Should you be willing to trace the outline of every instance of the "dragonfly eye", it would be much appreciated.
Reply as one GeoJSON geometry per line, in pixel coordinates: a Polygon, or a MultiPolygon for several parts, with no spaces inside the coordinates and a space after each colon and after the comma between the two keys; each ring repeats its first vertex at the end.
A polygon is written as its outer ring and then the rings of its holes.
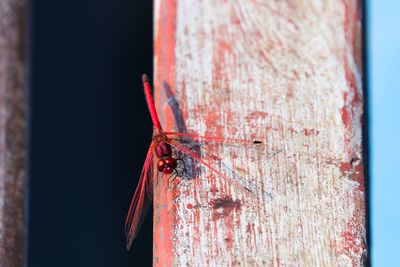
{"type": "Polygon", "coordinates": [[[177,167],[177,163],[175,159],[171,157],[167,157],[166,159],[165,157],[165,161],[166,165],[167,165],[172,168],[175,169],[177,167]]]}
{"type": "Polygon", "coordinates": [[[159,159],[157,163],[157,167],[158,171],[163,172],[166,174],[168,174],[172,173],[175,168],[177,167],[177,163],[175,159],[171,157],[166,157],[168,158],[163,158],[159,159]]]}
{"type": "Polygon", "coordinates": [[[157,163],[157,169],[161,172],[163,172],[166,166],[166,164],[165,159],[159,159],[157,163]]]}
{"type": "Polygon", "coordinates": [[[166,166],[163,171],[165,174],[171,174],[173,171],[175,169],[169,166],[166,166]]]}

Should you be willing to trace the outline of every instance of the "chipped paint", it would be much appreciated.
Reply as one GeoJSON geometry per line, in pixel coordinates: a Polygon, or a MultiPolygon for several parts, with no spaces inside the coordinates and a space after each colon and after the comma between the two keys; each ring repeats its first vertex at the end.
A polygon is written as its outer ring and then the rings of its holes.
{"type": "Polygon", "coordinates": [[[245,177],[267,194],[255,195],[241,187],[211,173],[206,169],[195,179],[181,181],[174,191],[160,192],[156,185],[155,206],[154,266],[276,266],[280,265],[321,266],[359,266],[366,259],[365,195],[362,148],[361,28],[357,0],[265,1],[259,0],[237,1],[185,0],[168,1],[156,0],[155,76],[156,100],[166,130],[190,131],[205,135],[219,135],[237,139],[252,138],[266,140],[266,145],[272,152],[260,160],[250,160],[251,151],[245,147],[234,154],[227,154],[224,147],[217,148],[221,159],[239,173],[245,166],[252,166],[245,177]],[[168,105],[167,96],[176,100],[175,106],[168,105]],[[165,94],[165,83],[170,87],[170,93],[165,94]]]}
{"type": "MultiPolygon", "coordinates": [[[[174,94],[175,90],[175,54],[170,52],[174,50],[175,44],[176,8],[176,0],[164,0],[162,1],[155,1],[155,23],[156,27],[155,32],[155,54],[154,63],[156,67],[154,75],[155,79],[154,87],[158,90],[154,90],[155,96],[155,106],[163,110],[158,113],[165,129],[171,129],[173,126],[173,122],[165,119],[166,117],[174,118],[173,112],[168,107],[168,94],[174,94]]],[[[173,241],[171,238],[174,227],[175,219],[174,217],[175,209],[173,202],[174,195],[172,191],[165,190],[164,182],[154,183],[154,209],[153,252],[153,266],[171,266],[174,260],[174,256],[171,252],[173,251],[173,241]]],[[[157,175],[154,179],[159,179],[161,175],[157,175]]],[[[154,172],[158,174],[158,170],[154,172]]]]}

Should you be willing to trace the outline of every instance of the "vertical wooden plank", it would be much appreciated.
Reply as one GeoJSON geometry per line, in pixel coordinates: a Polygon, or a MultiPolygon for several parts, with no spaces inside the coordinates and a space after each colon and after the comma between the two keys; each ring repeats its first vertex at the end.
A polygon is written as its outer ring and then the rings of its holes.
{"type": "Polygon", "coordinates": [[[25,32],[26,2],[22,0],[0,0],[0,245],[0,266],[22,266],[24,253],[24,196],[26,168],[26,148],[25,141],[26,137],[25,94],[25,53],[26,49],[25,44],[25,32]]]}
{"type": "MultiPolygon", "coordinates": [[[[155,186],[154,259],[155,266],[342,266],[360,266],[366,263],[366,220],[362,144],[362,123],[361,23],[358,0],[307,1],[279,0],[268,1],[258,0],[235,1],[155,0],[155,99],[165,129],[236,138],[258,138],[266,141],[266,149],[273,152],[255,162],[250,160],[251,149],[245,147],[224,159],[236,171],[242,166],[251,166],[246,178],[264,192],[256,195],[205,170],[195,179],[182,181],[175,190],[169,191],[161,186],[155,186]]],[[[219,152],[222,156],[227,148],[219,147],[219,152]]]]}
{"type": "MultiPolygon", "coordinates": [[[[155,23],[155,40],[154,47],[155,51],[154,63],[157,67],[155,69],[155,79],[154,90],[156,107],[162,107],[162,113],[158,112],[161,121],[166,130],[174,128],[173,112],[168,111],[168,106],[166,101],[167,97],[164,89],[175,91],[175,53],[174,55],[175,43],[176,9],[176,0],[166,0],[164,1],[155,1],[155,9],[154,13],[155,23]]],[[[175,207],[173,204],[174,195],[172,191],[165,191],[165,188],[160,188],[161,183],[154,186],[154,204],[153,255],[153,266],[172,266],[174,260],[172,235],[174,230],[175,218],[175,207]]]]}

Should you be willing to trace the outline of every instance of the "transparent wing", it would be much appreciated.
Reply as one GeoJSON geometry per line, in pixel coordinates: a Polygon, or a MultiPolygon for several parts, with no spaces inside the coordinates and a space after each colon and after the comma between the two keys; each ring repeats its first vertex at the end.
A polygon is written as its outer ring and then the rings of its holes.
{"type": "Polygon", "coordinates": [[[176,138],[171,138],[168,142],[171,146],[185,155],[191,158],[194,162],[198,162],[215,174],[235,184],[238,184],[257,195],[261,194],[268,198],[272,198],[271,194],[267,192],[259,182],[262,179],[258,179],[260,175],[265,176],[265,174],[260,174],[260,169],[262,164],[268,164],[268,161],[281,151],[269,149],[260,142],[244,140],[229,139],[216,137],[200,137],[196,135],[170,133],[170,136],[175,135],[176,138]]]}
{"type": "Polygon", "coordinates": [[[195,134],[182,133],[172,132],[165,132],[165,133],[170,139],[184,141],[182,142],[188,141],[188,142],[196,140],[200,140],[205,142],[209,142],[222,144],[231,145],[258,145],[264,143],[260,140],[245,140],[228,138],[211,136],[203,136],[195,134]]]}
{"type": "Polygon", "coordinates": [[[129,249],[141,226],[146,216],[153,199],[153,189],[152,185],[153,173],[153,160],[154,142],[152,141],[146,157],[145,161],[138,184],[134,194],[126,220],[125,225],[125,234],[127,238],[127,249],[129,249]]]}

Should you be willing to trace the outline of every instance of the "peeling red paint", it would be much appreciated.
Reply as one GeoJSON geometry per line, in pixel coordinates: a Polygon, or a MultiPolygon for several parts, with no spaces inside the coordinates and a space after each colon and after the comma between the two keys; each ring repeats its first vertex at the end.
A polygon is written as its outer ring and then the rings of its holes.
{"type": "Polygon", "coordinates": [[[249,112],[251,113],[247,114],[245,118],[249,120],[251,119],[255,119],[261,117],[268,117],[268,112],[259,111],[255,111],[253,112],[249,112]]]}
{"type": "MultiPolygon", "coordinates": [[[[175,45],[176,15],[176,0],[164,0],[160,2],[159,10],[157,10],[159,17],[155,24],[157,24],[157,30],[154,46],[154,51],[157,56],[156,67],[156,74],[154,81],[154,98],[156,107],[164,107],[164,105],[160,105],[161,101],[165,101],[164,83],[167,83],[174,94],[175,90],[175,56],[174,52],[175,45]]],[[[171,266],[174,260],[172,236],[174,228],[173,224],[175,220],[174,215],[175,206],[173,204],[174,192],[169,190],[164,190],[162,183],[154,183],[154,210],[153,261],[153,266],[171,266]]],[[[174,119],[171,109],[167,108],[158,113],[162,124],[166,130],[173,129],[174,125],[174,119]]]]}
{"type": "MultiPolygon", "coordinates": [[[[289,98],[293,98],[294,96],[293,92],[293,88],[289,87],[287,90],[286,97],[289,98]]],[[[298,79],[298,75],[299,74],[295,73],[297,77],[298,79]]]]}
{"type": "MultiPolygon", "coordinates": [[[[349,59],[347,55],[347,48],[351,50],[351,55],[354,57],[355,63],[361,64],[361,59],[360,59],[362,51],[360,44],[360,38],[355,34],[356,32],[357,23],[359,20],[358,5],[356,0],[343,0],[345,8],[345,16],[344,31],[347,45],[344,49],[343,54],[343,63],[347,84],[350,90],[343,93],[344,105],[342,109],[342,120],[346,128],[353,133],[353,123],[355,119],[355,109],[363,104],[361,102],[362,97],[359,95],[362,88],[357,88],[355,73],[361,71],[361,66],[359,65],[354,69],[349,66],[349,59]],[[358,54],[354,54],[356,50],[358,54]]],[[[351,136],[346,136],[346,141],[350,141],[351,136]]]]}
{"type": "MultiPolygon", "coordinates": [[[[356,124],[361,122],[361,118],[357,117],[357,110],[362,109],[362,99],[361,92],[362,88],[357,88],[356,73],[361,71],[361,58],[362,52],[361,41],[361,32],[358,28],[357,23],[359,22],[358,3],[356,0],[344,0],[345,10],[345,18],[344,29],[347,46],[351,53],[354,59],[354,65],[350,66],[346,51],[343,52],[344,56],[343,60],[346,79],[349,91],[344,93],[343,97],[345,105],[342,110],[342,120],[347,129],[351,132],[351,136],[346,136],[346,141],[350,143],[355,133],[354,128],[356,124]]],[[[358,185],[353,196],[349,196],[349,200],[356,204],[353,216],[347,223],[347,231],[341,233],[342,240],[341,247],[349,256],[353,261],[354,266],[360,264],[353,255],[363,255],[366,250],[365,241],[366,236],[361,236],[361,233],[365,232],[365,228],[366,220],[365,215],[366,211],[365,204],[365,192],[364,169],[363,160],[354,153],[355,148],[347,147],[349,158],[349,162],[340,162],[340,169],[346,177],[358,183],[358,185]]],[[[363,149],[360,147],[355,149],[363,149]]]]}
{"type": "Polygon", "coordinates": [[[232,235],[231,232],[229,232],[227,237],[225,238],[226,244],[228,249],[232,249],[233,243],[232,235]]]}
{"type": "Polygon", "coordinates": [[[317,135],[319,134],[319,130],[313,129],[304,129],[303,131],[305,136],[317,135]]]}
{"type": "Polygon", "coordinates": [[[360,236],[360,234],[363,230],[361,224],[357,220],[359,214],[355,214],[355,216],[348,222],[347,227],[347,231],[342,232],[340,235],[340,239],[337,246],[338,251],[348,256],[353,262],[353,266],[358,266],[361,261],[354,257],[354,255],[364,255],[367,248],[364,240],[360,236]]]}

